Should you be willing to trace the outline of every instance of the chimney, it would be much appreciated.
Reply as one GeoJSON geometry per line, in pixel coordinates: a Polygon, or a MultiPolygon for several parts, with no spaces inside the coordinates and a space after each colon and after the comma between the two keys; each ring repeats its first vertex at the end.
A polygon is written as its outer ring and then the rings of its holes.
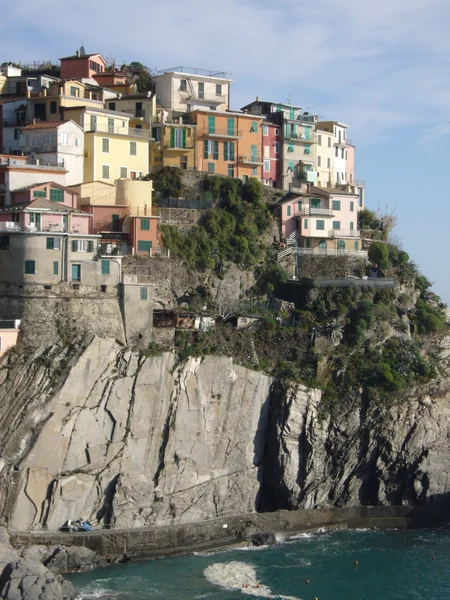
{"type": "Polygon", "coordinates": [[[76,55],[79,59],[80,55],[80,51],[78,50],[76,50],[76,55]]]}

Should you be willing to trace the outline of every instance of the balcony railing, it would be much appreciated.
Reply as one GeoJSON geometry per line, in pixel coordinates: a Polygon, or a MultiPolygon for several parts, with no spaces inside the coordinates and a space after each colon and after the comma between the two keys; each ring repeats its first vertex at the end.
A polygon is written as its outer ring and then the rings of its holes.
{"type": "Polygon", "coordinates": [[[297,248],[291,250],[295,250],[299,254],[303,255],[326,256],[337,256],[344,255],[349,256],[367,257],[367,251],[361,250],[353,250],[330,248],[297,248]]]}
{"type": "Polygon", "coordinates": [[[331,238],[360,238],[360,231],[358,230],[337,230],[333,229],[328,231],[328,237],[331,238]]]}
{"type": "Polygon", "coordinates": [[[123,112],[124,112],[131,115],[134,118],[145,118],[145,109],[138,109],[132,110],[123,110],[123,112]]]}
{"type": "Polygon", "coordinates": [[[204,136],[209,137],[216,138],[220,138],[239,139],[242,134],[242,130],[220,129],[216,128],[213,130],[206,130],[203,134],[204,136]]]}
{"type": "Polygon", "coordinates": [[[334,216],[334,212],[330,209],[324,208],[317,208],[307,207],[295,213],[296,218],[297,217],[310,216],[325,216],[332,217],[334,216]]]}
{"type": "Polygon", "coordinates": [[[209,105],[216,104],[222,104],[227,102],[227,96],[207,93],[196,92],[192,92],[188,90],[184,90],[180,92],[181,99],[186,101],[187,104],[198,103],[205,103],[209,105]]]}
{"type": "Polygon", "coordinates": [[[21,147],[21,151],[26,154],[33,152],[38,153],[50,153],[57,152],[58,148],[57,143],[45,143],[33,146],[31,145],[26,145],[21,147]]]}
{"type": "Polygon", "coordinates": [[[315,143],[314,139],[307,138],[304,133],[290,133],[286,134],[285,132],[285,139],[290,141],[303,143],[308,144],[313,144],[315,143]]]}
{"type": "Polygon", "coordinates": [[[88,126],[87,131],[88,133],[92,132],[96,132],[109,134],[116,135],[121,135],[129,137],[140,137],[147,140],[151,138],[151,131],[148,129],[131,128],[121,127],[113,127],[107,126],[97,125],[93,127],[88,126]]]}
{"type": "Polygon", "coordinates": [[[263,165],[263,157],[260,155],[242,155],[244,156],[239,156],[239,163],[243,164],[256,165],[263,165]]]}
{"type": "Polygon", "coordinates": [[[366,185],[366,181],[364,180],[359,179],[355,179],[351,185],[353,185],[357,187],[365,187],[366,185]]]}
{"type": "Polygon", "coordinates": [[[164,149],[169,151],[173,150],[174,151],[187,150],[185,151],[193,150],[194,146],[193,142],[187,142],[185,146],[171,146],[170,144],[166,144],[164,145],[164,149]]]}

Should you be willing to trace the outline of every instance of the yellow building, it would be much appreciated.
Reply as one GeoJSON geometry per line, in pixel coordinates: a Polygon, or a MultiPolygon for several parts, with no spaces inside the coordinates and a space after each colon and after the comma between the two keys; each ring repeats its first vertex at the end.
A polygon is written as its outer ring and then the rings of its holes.
{"type": "Polygon", "coordinates": [[[84,141],[85,154],[84,165],[84,182],[96,181],[98,180],[112,184],[118,179],[135,179],[147,174],[149,170],[149,130],[130,127],[130,114],[114,111],[84,107],[65,108],[65,118],[69,117],[81,126],[85,132],[84,141]]]}
{"type": "Polygon", "coordinates": [[[165,166],[174,166],[183,169],[195,169],[195,161],[196,126],[179,123],[155,123],[152,129],[152,137],[154,141],[150,143],[150,171],[155,170],[165,166]]]}

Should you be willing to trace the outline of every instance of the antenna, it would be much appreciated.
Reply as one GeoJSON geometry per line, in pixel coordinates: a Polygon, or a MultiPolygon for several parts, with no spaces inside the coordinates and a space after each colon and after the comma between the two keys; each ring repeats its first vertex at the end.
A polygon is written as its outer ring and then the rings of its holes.
{"type": "Polygon", "coordinates": [[[291,94],[289,91],[287,99],[287,104],[291,104],[291,94]]]}

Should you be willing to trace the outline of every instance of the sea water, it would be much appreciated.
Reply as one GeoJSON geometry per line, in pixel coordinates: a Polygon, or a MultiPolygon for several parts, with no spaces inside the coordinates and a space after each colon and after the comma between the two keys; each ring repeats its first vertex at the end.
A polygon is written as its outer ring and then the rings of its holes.
{"type": "Polygon", "coordinates": [[[300,534],[269,547],[243,548],[186,555],[110,567],[69,577],[83,600],[99,599],[104,600],[195,600],[237,600],[248,596],[252,597],[293,600],[450,600],[450,531],[446,529],[432,530],[396,531],[375,532],[368,530],[300,534]]]}

